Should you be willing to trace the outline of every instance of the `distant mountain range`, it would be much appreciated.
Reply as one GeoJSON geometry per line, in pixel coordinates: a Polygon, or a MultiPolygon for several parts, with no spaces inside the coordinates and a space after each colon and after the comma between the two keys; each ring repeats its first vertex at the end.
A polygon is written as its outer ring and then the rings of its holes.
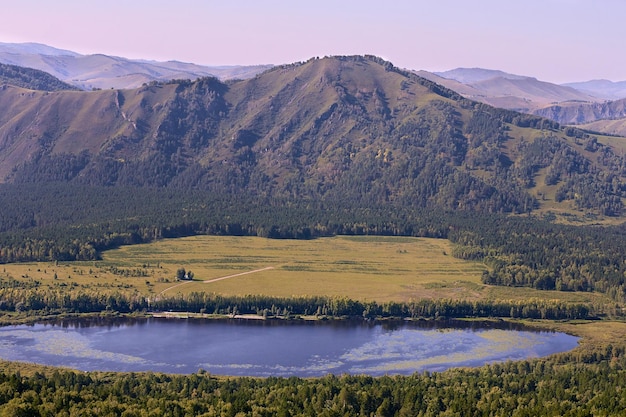
{"type": "MultiPolygon", "coordinates": [[[[480,92],[484,89],[479,87],[487,81],[487,85],[492,85],[496,80],[523,81],[535,86],[534,96],[540,97],[544,94],[536,94],[545,89],[549,94],[553,94],[556,101],[566,101],[568,96],[575,97],[572,99],[582,98],[591,99],[591,101],[606,100],[613,100],[626,98],[626,81],[614,82],[607,80],[594,80],[582,82],[560,84],[562,85],[540,81],[533,77],[511,74],[498,70],[494,70],[478,68],[459,68],[434,74],[445,79],[454,80],[466,85],[477,85],[480,92]],[[572,89],[577,91],[573,93],[572,89]],[[538,84],[541,88],[536,87],[538,84]]],[[[503,95],[504,91],[493,90],[493,94],[498,94],[503,95]]]]}
{"type": "MultiPolygon", "coordinates": [[[[415,72],[421,76],[451,89],[465,97],[498,107],[547,117],[562,124],[594,125],[589,127],[601,132],[626,135],[626,131],[622,127],[626,122],[615,124],[615,120],[625,118],[626,114],[618,110],[623,107],[619,103],[611,104],[605,101],[626,98],[626,81],[618,82],[598,80],[560,85],[541,81],[535,78],[507,73],[502,71],[478,68],[459,68],[448,71],[433,73],[422,71],[415,72]],[[609,126],[604,120],[611,121],[609,126]]],[[[36,43],[24,43],[20,44],[0,43],[0,63],[36,69],[47,72],[62,81],[84,90],[99,89],[132,89],[151,82],[178,79],[194,80],[205,76],[214,76],[222,80],[235,79],[247,79],[272,67],[271,65],[244,66],[219,66],[211,67],[174,61],[162,62],[130,59],[99,54],[85,55],[36,43]]]]}
{"type": "Polygon", "coordinates": [[[452,89],[469,98],[499,107],[529,113],[549,105],[566,101],[599,102],[604,100],[570,87],[540,81],[535,78],[505,73],[501,71],[476,68],[460,68],[453,70],[431,74],[420,72],[419,74],[452,89]]]}
{"type": "Polygon", "coordinates": [[[611,100],[616,100],[626,98],[626,81],[615,82],[607,80],[591,80],[591,81],[571,83],[563,84],[566,86],[574,88],[580,91],[596,97],[611,100]]]}
{"type": "Polygon", "coordinates": [[[496,78],[501,78],[513,80],[521,80],[531,77],[516,75],[497,70],[478,68],[459,68],[442,72],[433,73],[441,77],[458,81],[464,84],[471,84],[489,80],[496,78]]]}
{"type": "Polygon", "coordinates": [[[0,43],[0,63],[36,69],[46,72],[69,84],[85,90],[96,89],[122,89],[135,88],[153,81],[168,81],[174,79],[187,79],[194,80],[201,77],[212,76],[222,79],[249,78],[273,66],[270,65],[244,66],[220,66],[212,67],[174,61],[163,62],[136,60],[99,54],[89,55],[83,55],[70,51],[55,48],[45,45],[34,43],[13,44],[9,43],[0,43]]]}
{"type": "Polygon", "coordinates": [[[626,99],[594,103],[570,102],[565,102],[549,106],[535,111],[534,114],[549,118],[563,124],[574,125],[585,124],[602,120],[613,120],[626,117],[626,99]]]}
{"type": "Polygon", "coordinates": [[[624,102],[626,95],[626,81],[616,82],[605,80],[598,80],[560,85],[541,81],[535,78],[506,73],[502,71],[477,68],[460,68],[448,71],[433,73],[418,70],[417,74],[452,89],[465,97],[498,107],[542,116],[566,125],[576,125],[599,132],[626,136],[626,113],[624,102]]]}
{"type": "Polygon", "coordinates": [[[92,186],[174,187],[178,190],[204,190],[220,195],[242,195],[322,201],[347,201],[367,207],[379,204],[490,212],[527,212],[544,207],[554,210],[590,210],[602,215],[621,216],[626,195],[626,163],[621,155],[592,135],[575,129],[563,129],[545,118],[499,109],[467,99],[448,89],[373,56],[317,58],[303,63],[278,66],[249,79],[223,82],[215,78],[154,82],[135,89],[91,91],[37,91],[30,86],[16,87],[8,80],[0,89],[0,181],[16,184],[60,182],[92,186]]]}

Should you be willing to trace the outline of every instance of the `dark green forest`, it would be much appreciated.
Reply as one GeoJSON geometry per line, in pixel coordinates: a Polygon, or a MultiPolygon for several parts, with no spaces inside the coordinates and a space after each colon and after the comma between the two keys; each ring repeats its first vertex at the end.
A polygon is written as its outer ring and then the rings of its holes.
{"type": "Polygon", "coordinates": [[[302,316],[315,316],[321,319],[355,319],[418,319],[495,318],[565,320],[596,320],[607,317],[616,318],[624,317],[621,310],[602,305],[595,306],[582,303],[571,303],[541,300],[507,301],[465,301],[438,299],[422,299],[417,301],[376,303],[372,301],[359,301],[348,298],[322,297],[306,297],[286,298],[252,295],[242,297],[228,296],[195,292],[184,296],[151,298],[141,295],[130,296],[116,292],[100,292],[95,289],[48,289],[38,288],[38,282],[28,283],[12,279],[0,281],[0,312],[18,312],[20,316],[10,316],[4,320],[22,319],[32,321],[45,316],[53,317],[68,314],[102,313],[109,314],[139,314],[154,311],[178,311],[232,317],[238,314],[255,314],[263,318],[298,319],[302,316]]]}
{"type": "Polygon", "coordinates": [[[188,236],[198,234],[259,236],[273,238],[308,239],[339,234],[411,236],[445,238],[456,244],[453,255],[462,259],[481,260],[492,269],[483,278],[485,283],[566,291],[596,291],[608,294],[617,302],[626,302],[626,226],[574,226],[555,224],[529,215],[512,216],[440,209],[374,204],[363,206],[345,201],[308,200],[298,201],[270,198],[261,199],[189,190],[112,187],[93,187],[59,183],[42,185],[0,185],[0,196],[4,209],[0,215],[0,262],[72,260],[96,260],[101,251],[123,245],[149,242],[160,238],[188,236]]]}

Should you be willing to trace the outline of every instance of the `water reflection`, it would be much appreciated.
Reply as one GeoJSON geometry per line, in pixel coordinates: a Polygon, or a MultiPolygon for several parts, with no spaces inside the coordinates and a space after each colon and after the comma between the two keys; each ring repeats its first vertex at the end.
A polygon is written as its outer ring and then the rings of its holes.
{"type": "Polygon", "coordinates": [[[28,361],[57,366],[66,366],[82,370],[141,371],[192,373],[201,368],[216,374],[260,376],[319,376],[329,373],[342,373],[380,375],[387,374],[407,374],[424,371],[438,371],[457,366],[477,366],[495,361],[516,360],[569,350],[576,346],[578,338],[561,333],[532,331],[522,325],[504,322],[442,321],[391,321],[379,323],[358,321],[305,322],[270,320],[118,319],[92,318],[58,322],[0,328],[0,357],[7,360],[28,361]]]}

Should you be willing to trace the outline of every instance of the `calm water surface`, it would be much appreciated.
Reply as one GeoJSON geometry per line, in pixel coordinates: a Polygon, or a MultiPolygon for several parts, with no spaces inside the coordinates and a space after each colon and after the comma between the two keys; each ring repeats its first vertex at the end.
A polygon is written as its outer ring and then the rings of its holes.
{"type": "Polygon", "coordinates": [[[130,371],[149,371],[175,373],[193,373],[203,369],[214,374],[256,376],[319,376],[331,373],[367,374],[375,376],[387,374],[408,374],[424,371],[441,371],[451,367],[478,366],[493,362],[538,357],[569,350],[576,346],[578,338],[566,334],[525,330],[508,325],[487,327],[456,323],[454,327],[437,327],[432,323],[397,323],[375,324],[359,322],[301,323],[269,321],[149,319],[145,320],[77,321],[48,324],[9,326],[0,328],[0,358],[15,361],[24,361],[83,370],[130,371]]]}

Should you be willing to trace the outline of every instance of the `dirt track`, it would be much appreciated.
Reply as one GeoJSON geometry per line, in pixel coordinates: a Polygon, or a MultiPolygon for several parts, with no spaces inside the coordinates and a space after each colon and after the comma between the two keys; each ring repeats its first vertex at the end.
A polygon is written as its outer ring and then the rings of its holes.
{"type": "Polygon", "coordinates": [[[208,280],[203,281],[203,283],[210,283],[222,280],[236,277],[240,276],[259,272],[267,270],[274,269],[275,268],[271,266],[259,269],[240,273],[226,276],[208,280]]]}
{"type": "MultiPolygon", "coordinates": [[[[202,283],[210,283],[240,276],[250,274],[264,271],[274,269],[273,265],[268,267],[262,268],[254,270],[230,275],[216,278],[208,280],[202,281],[202,283]]],[[[166,292],[180,286],[199,281],[186,281],[181,283],[179,283],[162,291],[157,295],[160,296],[166,292]]]]}

